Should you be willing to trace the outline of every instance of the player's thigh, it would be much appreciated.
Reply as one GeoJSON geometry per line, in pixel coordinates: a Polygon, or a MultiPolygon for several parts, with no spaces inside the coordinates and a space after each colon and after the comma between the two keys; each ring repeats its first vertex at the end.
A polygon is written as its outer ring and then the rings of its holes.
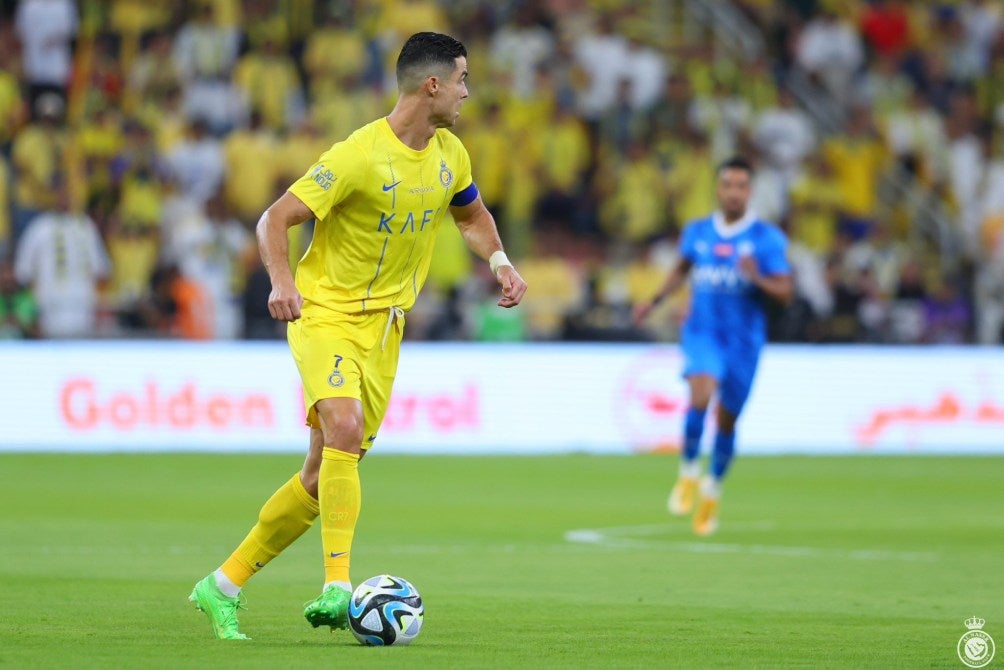
{"type": "Polygon", "coordinates": [[[683,376],[688,380],[692,406],[703,408],[707,406],[718,385],[724,370],[724,352],[718,341],[711,334],[685,331],[681,340],[681,346],[684,356],[684,365],[683,376]]]}
{"type": "Polygon", "coordinates": [[[362,371],[365,364],[365,354],[342,325],[301,319],[289,324],[287,334],[291,352],[301,377],[307,424],[313,428],[324,430],[317,416],[317,403],[328,398],[347,398],[362,401],[362,371]]]}
{"type": "Polygon", "coordinates": [[[720,404],[734,417],[738,417],[745,405],[752,388],[758,363],[758,352],[746,352],[730,356],[720,382],[720,404]]]}
{"type": "Polygon", "coordinates": [[[375,350],[368,360],[363,374],[362,387],[364,422],[363,438],[361,448],[365,452],[375,441],[388,409],[399,360],[402,329],[390,333],[382,348],[375,350]]]}

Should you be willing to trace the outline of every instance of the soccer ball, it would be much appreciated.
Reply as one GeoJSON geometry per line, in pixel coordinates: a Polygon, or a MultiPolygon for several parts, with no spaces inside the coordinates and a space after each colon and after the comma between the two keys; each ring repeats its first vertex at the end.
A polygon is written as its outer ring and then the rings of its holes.
{"type": "Polygon", "coordinates": [[[418,635],[423,624],[424,608],[420,595],[413,585],[403,578],[384,574],[368,579],[357,586],[351,596],[348,611],[349,628],[361,644],[375,646],[410,644],[418,635]]]}

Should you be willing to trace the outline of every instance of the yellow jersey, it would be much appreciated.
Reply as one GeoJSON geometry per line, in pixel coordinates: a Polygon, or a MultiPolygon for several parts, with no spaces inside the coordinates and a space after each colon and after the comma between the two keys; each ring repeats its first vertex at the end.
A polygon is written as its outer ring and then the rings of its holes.
{"type": "Polygon", "coordinates": [[[459,139],[446,129],[438,129],[425,148],[417,151],[400,142],[385,117],[364,126],[326,151],[307,172],[288,189],[315,214],[314,236],[296,271],[296,285],[304,299],[303,314],[325,310],[348,314],[398,307],[406,311],[413,306],[428,274],[438,228],[449,206],[470,204],[478,194],[472,180],[469,156],[459,139]]]}

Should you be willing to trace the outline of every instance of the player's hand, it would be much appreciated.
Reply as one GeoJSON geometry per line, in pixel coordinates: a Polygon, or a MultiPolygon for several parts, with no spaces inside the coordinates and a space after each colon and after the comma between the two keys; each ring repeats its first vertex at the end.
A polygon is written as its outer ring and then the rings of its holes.
{"type": "Polygon", "coordinates": [[[527,289],[527,284],[515,269],[515,268],[509,265],[505,265],[498,268],[497,279],[502,288],[502,295],[497,304],[502,307],[509,308],[519,304],[527,289]]]}
{"type": "Polygon", "coordinates": [[[297,320],[301,315],[301,310],[303,302],[303,298],[293,283],[287,284],[274,284],[268,300],[268,308],[271,316],[277,320],[291,322],[297,320]]]}
{"type": "Polygon", "coordinates": [[[751,255],[742,255],[739,259],[739,268],[742,274],[747,277],[751,281],[755,281],[760,275],[758,266],[755,258],[751,255]]]}

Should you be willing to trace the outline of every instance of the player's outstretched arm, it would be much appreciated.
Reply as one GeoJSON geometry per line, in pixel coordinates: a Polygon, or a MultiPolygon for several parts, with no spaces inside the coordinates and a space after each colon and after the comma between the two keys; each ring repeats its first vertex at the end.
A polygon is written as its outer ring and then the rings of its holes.
{"type": "Polygon", "coordinates": [[[269,275],[272,287],[268,302],[269,311],[273,318],[283,321],[293,321],[299,318],[303,300],[295,285],[288,258],[288,229],[313,218],[314,214],[299,198],[287,191],[261,215],[256,228],[256,236],[263,263],[269,275]]]}
{"type": "Polygon", "coordinates": [[[633,320],[636,325],[641,325],[658,304],[678,290],[686,280],[692,265],[688,259],[681,259],[667,277],[661,288],[650,301],[636,305],[633,310],[633,320]]]}
{"type": "Polygon", "coordinates": [[[509,261],[504,252],[493,216],[485,206],[479,194],[476,199],[467,205],[451,207],[451,213],[467,245],[476,255],[489,262],[494,273],[502,289],[502,295],[498,302],[499,306],[508,308],[519,304],[527,288],[526,283],[509,261]]]}

